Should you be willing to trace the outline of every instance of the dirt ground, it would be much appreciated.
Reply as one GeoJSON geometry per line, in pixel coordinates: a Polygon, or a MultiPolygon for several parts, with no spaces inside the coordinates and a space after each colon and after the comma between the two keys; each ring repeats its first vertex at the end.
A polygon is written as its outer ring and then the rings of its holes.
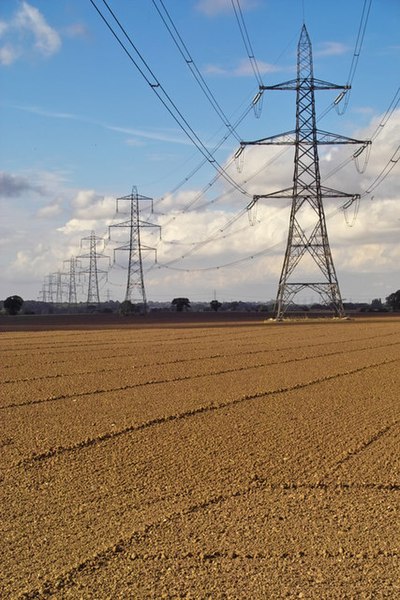
{"type": "Polygon", "coordinates": [[[172,598],[249,600],[289,598],[324,599],[396,599],[400,597],[400,513],[399,509],[400,471],[400,317],[274,323],[244,316],[238,321],[213,315],[196,319],[181,315],[167,321],[99,317],[68,320],[53,317],[0,319],[0,473],[1,479],[0,598],[115,599],[151,599],[172,598]]]}

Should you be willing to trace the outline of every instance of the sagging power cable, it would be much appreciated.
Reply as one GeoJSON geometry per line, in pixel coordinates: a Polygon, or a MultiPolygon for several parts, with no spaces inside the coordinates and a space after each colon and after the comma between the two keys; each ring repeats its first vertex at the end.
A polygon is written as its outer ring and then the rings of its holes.
{"type": "Polygon", "coordinates": [[[358,32],[354,51],[346,85],[347,89],[341,92],[334,102],[334,104],[339,115],[343,115],[345,112],[349,103],[351,86],[354,78],[358,63],[369,17],[372,1],[373,0],[364,0],[363,8],[358,32]]]}
{"type": "Polygon", "coordinates": [[[169,12],[165,6],[163,0],[151,0],[157,12],[184,60],[201,89],[216,113],[222,121],[224,125],[236,139],[240,142],[241,139],[227,117],[204,78],[196,64],[187,46],[177,28],[169,12]]]}
{"type": "Polygon", "coordinates": [[[136,55],[136,59],[132,54],[122,40],[100,9],[99,9],[94,0],[88,0],[92,5],[125,53],[149,86],[159,99],[168,112],[180,128],[195,146],[203,156],[229,184],[242,194],[251,197],[224,169],[211,152],[207,148],[188,122],[149,66],[133,42],[131,38],[117,17],[108,4],[106,0],[101,0],[104,4],[126,39],[136,55]]]}
{"type": "Polygon", "coordinates": [[[239,0],[231,0],[231,2],[235,15],[239,28],[240,32],[248,57],[255,77],[259,86],[263,86],[263,82],[255,55],[252,46],[248,31],[244,19],[239,0]]]}

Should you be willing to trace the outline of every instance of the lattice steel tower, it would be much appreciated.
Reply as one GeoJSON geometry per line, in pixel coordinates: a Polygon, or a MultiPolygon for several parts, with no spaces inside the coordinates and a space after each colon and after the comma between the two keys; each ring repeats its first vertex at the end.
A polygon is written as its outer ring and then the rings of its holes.
{"type": "Polygon", "coordinates": [[[88,305],[100,303],[98,276],[99,273],[107,273],[107,270],[98,268],[97,260],[101,258],[109,258],[108,256],[97,252],[97,243],[104,240],[96,236],[93,230],[89,236],[81,239],[81,248],[83,242],[89,242],[89,253],[80,255],[77,258],[89,259],[89,267],[80,271],[81,273],[85,273],[89,274],[87,303],[88,305]]]}
{"type": "Polygon", "coordinates": [[[125,211],[120,210],[120,202],[129,202],[129,220],[124,221],[110,226],[109,229],[114,228],[129,228],[129,241],[118,247],[113,251],[128,251],[127,283],[125,297],[125,301],[129,301],[142,304],[145,313],[147,310],[147,303],[144,282],[142,255],[143,251],[152,250],[156,253],[156,249],[145,245],[141,241],[141,228],[159,227],[161,231],[160,226],[140,219],[140,203],[146,201],[150,201],[152,211],[152,198],[137,194],[137,187],[133,186],[131,194],[123,197],[117,198],[117,213],[125,211]]]}
{"type": "Polygon", "coordinates": [[[77,304],[76,278],[76,269],[78,261],[73,255],[71,258],[64,261],[64,263],[69,263],[68,282],[68,305],[77,304]]]}
{"type": "Polygon", "coordinates": [[[344,316],[344,310],[336,273],[329,244],[322,198],[359,198],[359,194],[348,194],[321,185],[318,152],[318,145],[337,144],[362,144],[366,142],[349,138],[317,129],[314,90],[341,90],[349,88],[314,78],[311,42],[305,25],[303,25],[298,45],[297,60],[297,78],[274,86],[260,86],[260,90],[295,90],[297,95],[296,102],[296,130],[250,142],[242,142],[241,145],[295,145],[293,186],[273,193],[254,196],[253,205],[261,198],[291,198],[292,202],[286,251],[278,288],[275,309],[276,320],[282,319],[295,295],[304,289],[309,288],[319,294],[323,303],[328,305],[336,316],[344,316]],[[310,281],[297,281],[292,277],[301,260],[308,256],[312,259],[318,277],[310,281]]]}

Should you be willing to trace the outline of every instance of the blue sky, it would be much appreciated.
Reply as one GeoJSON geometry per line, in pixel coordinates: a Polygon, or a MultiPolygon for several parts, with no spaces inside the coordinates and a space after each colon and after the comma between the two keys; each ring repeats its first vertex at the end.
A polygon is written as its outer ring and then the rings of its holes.
{"type": "MultiPolygon", "coordinates": [[[[0,5],[0,124],[2,132],[0,148],[1,266],[0,297],[18,293],[25,298],[36,298],[47,275],[65,267],[64,260],[82,253],[79,242],[93,230],[101,237],[113,221],[116,197],[128,194],[135,185],[141,194],[155,198],[157,213],[143,217],[162,226],[162,243],[149,230],[145,243],[157,247],[159,265],[151,267],[151,255],[145,259],[147,297],[164,301],[182,295],[195,300],[210,300],[215,292],[220,299],[267,300],[275,296],[287,236],[288,208],[280,199],[260,204],[252,227],[245,215],[227,227],[255,194],[291,186],[294,156],[290,151],[275,160],[280,149],[247,149],[241,174],[229,162],[239,145],[201,91],[155,8],[161,2],[109,0],[110,5],[156,78],[209,152],[223,140],[214,157],[250,195],[234,191],[221,177],[211,186],[216,171],[208,162],[188,179],[203,158],[120,48],[89,0],[3,0],[0,5]],[[245,260],[232,267],[202,271],[259,253],[259,258],[245,260]],[[199,247],[191,245],[211,237],[215,240],[199,247]],[[196,210],[188,210],[188,204],[197,197],[196,210]],[[172,192],[187,177],[185,185],[172,192]]],[[[311,0],[241,0],[240,5],[264,84],[269,85],[295,77],[297,43],[304,16],[313,46],[315,77],[343,84],[347,83],[365,0],[326,2],[311,0]]],[[[373,193],[363,196],[355,223],[350,228],[334,202],[326,205],[330,240],[343,298],[355,300],[383,297],[400,286],[398,165],[373,193]]],[[[195,64],[231,124],[247,109],[258,88],[233,11],[231,0],[163,0],[195,64]]],[[[347,109],[342,116],[332,109],[320,124],[323,129],[366,140],[376,130],[399,86],[400,4],[397,0],[373,0],[347,109]]],[[[395,110],[372,146],[368,168],[361,176],[351,163],[328,181],[330,186],[363,194],[397,150],[400,128],[400,112],[395,110]]],[[[239,139],[252,140],[295,128],[295,94],[288,92],[265,92],[260,119],[251,111],[236,129],[239,139]]],[[[123,299],[126,272],[117,265],[101,283],[102,298],[123,299]]],[[[353,146],[321,152],[321,172],[323,176],[355,151],[353,146]]],[[[317,92],[317,112],[331,105],[336,92],[317,92]]],[[[104,252],[112,256],[116,241],[107,243],[104,252]]],[[[95,0],[98,7],[107,14],[102,0],[95,0]]]]}

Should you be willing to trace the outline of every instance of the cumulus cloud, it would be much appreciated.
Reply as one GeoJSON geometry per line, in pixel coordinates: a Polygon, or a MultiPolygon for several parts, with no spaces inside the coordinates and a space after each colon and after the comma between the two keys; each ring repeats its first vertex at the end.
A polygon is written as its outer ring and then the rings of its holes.
{"type": "Polygon", "coordinates": [[[80,190],[72,200],[71,205],[73,209],[74,218],[82,220],[88,220],[92,221],[98,219],[111,219],[115,211],[115,199],[108,196],[105,197],[98,194],[93,190],[80,190]]]}
{"type": "MultiPolygon", "coordinates": [[[[98,225],[98,221],[96,219],[88,220],[90,219],[82,220],[75,218],[71,218],[64,226],[57,228],[57,230],[67,236],[79,234],[79,235],[91,230],[95,230],[98,225]]],[[[78,236],[76,239],[79,241],[78,236]]]]}
{"type": "Polygon", "coordinates": [[[57,231],[63,234],[68,239],[75,240],[78,245],[82,236],[93,230],[103,235],[108,231],[108,226],[112,221],[115,211],[115,198],[110,196],[103,196],[92,190],[78,190],[70,200],[70,204],[71,214],[65,224],[58,227],[57,231]]]}
{"type": "Polygon", "coordinates": [[[58,52],[61,47],[61,38],[58,32],[49,25],[41,12],[37,8],[25,1],[23,1],[20,6],[11,19],[9,23],[2,22],[0,29],[1,36],[6,40],[0,48],[0,64],[6,66],[10,65],[23,56],[29,55],[33,50],[39,55],[48,57],[58,52]]]}
{"type": "Polygon", "coordinates": [[[62,208],[59,203],[60,202],[54,201],[47,205],[40,208],[37,213],[37,217],[41,219],[49,219],[61,214],[62,210],[62,208]]]}

